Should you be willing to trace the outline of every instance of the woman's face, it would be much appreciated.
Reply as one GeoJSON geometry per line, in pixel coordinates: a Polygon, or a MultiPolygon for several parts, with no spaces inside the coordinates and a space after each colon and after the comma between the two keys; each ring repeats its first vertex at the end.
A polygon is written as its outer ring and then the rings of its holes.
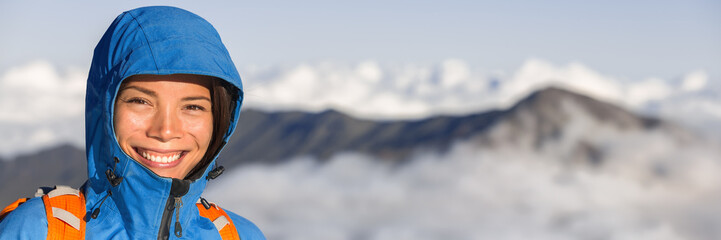
{"type": "Polygon", "coordinates": [[[204,156],[211,140],[213,124],[212,105],[209,88],[211,80],[206,77],[194,75],[177,74],[173,75],[137,75],[126,79],[122,85],[115,102],[114,119],[114,128],[118,142],[122,150],[132,158],[160,176],[183,179],[204,156]]]}

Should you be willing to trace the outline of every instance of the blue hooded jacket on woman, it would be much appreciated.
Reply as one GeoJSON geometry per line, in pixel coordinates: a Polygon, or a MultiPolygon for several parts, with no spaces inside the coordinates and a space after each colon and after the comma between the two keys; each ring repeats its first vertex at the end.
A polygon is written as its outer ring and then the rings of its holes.
{"type": "MultiPolygon", "coordinates": [[[[218,231],[210,220],[200,216],[196,204],[205,188],[209,172],[215,168],[217,154],[201,168],[202,174],[195,179],[183,180],[161,177],[128,156],[119,146],[113,127],[113,116],[115,99],[122,81],[131,76],[141,74],[167,75],[172,74],[191,74],[211,76],[227,81],[233,88],[236,103],[231,115],[231,125],[221,138],[225,144],[234,130],[243,98],[241,79],[226,49],[212,25],[197,15],[181,9],[172,7],[144,7],[125,12],[115,19],[96,47],[87,83],[86,100],[86,149],[89,179],[82,188],[86,198],[86,210],[88,214],[99,208],[97,218],[86,217],[86,239],[176,239],[176,220],[182,228],[182,239],[220,239],[218,231]],[[115,187],[107,175],[108,170],[120,179],[115,187]],[[178,210],[173,208],[179,197],[184,204],[178,210]]],[[[33,198],[12,212],[0,224],[0,239],[45,239],[47,234],[47,221],[42,198],[33,198]]],[[[265,239],[259,229],[252,222],[227,211],[242,240],[265,239]]]]}

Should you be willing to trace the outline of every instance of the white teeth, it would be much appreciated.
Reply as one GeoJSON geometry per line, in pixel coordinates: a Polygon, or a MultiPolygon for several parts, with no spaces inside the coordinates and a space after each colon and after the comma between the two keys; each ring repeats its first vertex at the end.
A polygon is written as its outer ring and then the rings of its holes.
{"type": "Polygon", "coordinates": [[[182,153],[177,153],[171,156],[156,156],[149,154],[146,152],[141,152],[141,155],[145,158],[151,161],[156,162],[163,163],[167,163],[175,161],[179,159],[181,154],[182,153]]]}

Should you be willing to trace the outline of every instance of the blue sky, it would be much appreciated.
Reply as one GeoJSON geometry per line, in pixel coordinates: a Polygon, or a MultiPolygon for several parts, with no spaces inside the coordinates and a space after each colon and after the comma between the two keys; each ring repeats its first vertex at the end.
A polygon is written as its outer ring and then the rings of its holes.
{"type": "Polygon", "coordinates": [[[238,65],[258,64],[262,65],[295,64],[300,62],[326,60],[353,62],[367,60],[395,63],[434,63],[450,58],[462,59],[480,69],[512,71],[528,58],[540,58],[559,64],[580,62],[602,73],[632,79],[651,77],[672,78],[693,70],[701,69],[707,71],[712,79],[718,79],[721,70],[721,2],[699,0],[687,1],[414,1],[158,1],[1,1],[0,6],[0,53],[0,72],[30,60],[44,59],[62,66],[69,65],[88,68],[93,47],[112,20],[124,10],[147,5],[173,5],[185,8],[206,18],[217,27],[238,65]]]}

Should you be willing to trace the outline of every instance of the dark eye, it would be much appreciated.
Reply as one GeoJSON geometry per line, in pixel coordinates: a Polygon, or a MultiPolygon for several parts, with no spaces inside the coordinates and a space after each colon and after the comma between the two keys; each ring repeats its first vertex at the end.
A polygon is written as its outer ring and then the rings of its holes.
{"type": "Polygon", "coordinates": [[[143,104],[147,104],[149,103],[145,100],[141,98],[129,98],[131,99],[127,99],[126,102],[129,103],[143,104]]]}
{"type": "Polygon", "coordinates": [[[186,106],[186,109],[196,111],[203,111],[207,110],[203,107],[199,105],[190,105],[186,106]]]}

